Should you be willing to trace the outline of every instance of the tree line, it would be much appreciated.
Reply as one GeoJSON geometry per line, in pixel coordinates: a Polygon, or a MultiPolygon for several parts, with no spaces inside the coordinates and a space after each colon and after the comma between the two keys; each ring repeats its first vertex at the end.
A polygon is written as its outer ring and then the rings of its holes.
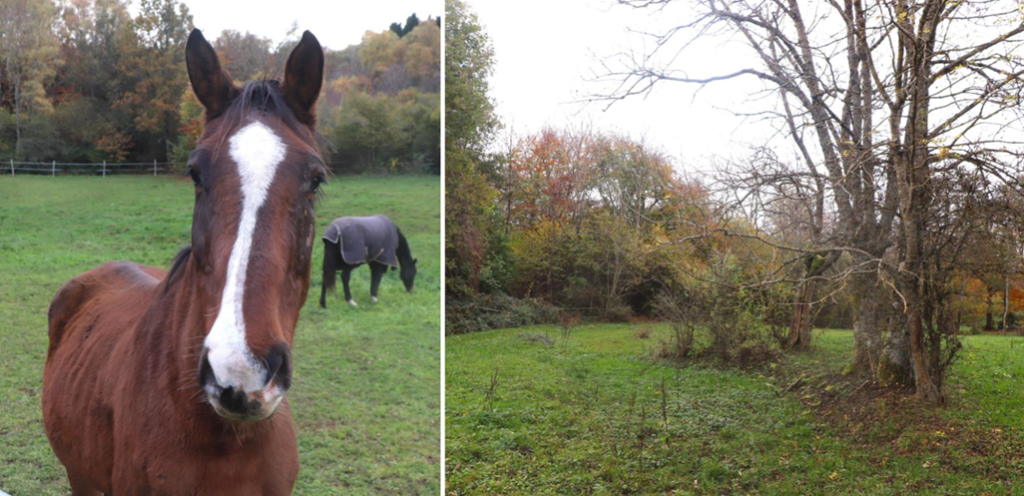
{"type": "Polygon", "coordinates": [[[448,121],[448,227],[446,235],[449,308],[463,330],[527,321],[532,307],[548,305],[609,320],[642,313],[672,322],[676,338],[663,355],[684,358],[706,353],[733,361],[811,347],[813,325],[822,312],[847,315],[854,328],[854,350],[847,372],[865,375],[879,384],[911,383],[921,398],[935,405],[945,402],[945,377],[962,349],[959,337],[968,326],[994,327],[994,309],[1004,329],[1012,323],[1012,302],[1020,299],[1022,202],[1021,195],[1020,98],[1024,65],[1014,51],[1023,43],[1024,26],[1015,2],[935,0],[880,2],[858,0],[738,2],[657,2],[618,0],[631,9],[667,9],[682,19],[676,28],[649,34],[648,50],[606,58],[597,78],[612,90],[593,94],[590,100],[611,105],[671,84],[708,85],[744,77],[757,82],[764,108],[753,111],[775,126],[776,135],[739,158],[715,158],[709,173],[684,179],[658,151],[630,138],[589,131],[551,130],[496,146],[500,126],[486,91],[494,51],[474,14],[458,0],[448,0],[446,87],[455,100],[447,102],[448,121]],[[748,64],[702,75],[699,68],[679,68],[675,53],[694,49],[696,40],[717,34],[741,42],[752,56],[748,64]]]}
{"type": "MultiPolygon", "coordinates": [[[[123,161],[138,162],[171,161],[181,167],[202,128],[202,110],[190,91],[184,63],[184,46],[194,21],[186,5],[175,0],[141,0],[137,15],[130,14],[126,0],[11,0],[0,3],[0,155],[16,160],[76,162],[123,161]]],[[[440,172],[440,18],[422,22],[413,14],[399,30],[367,31],[361,43],[338,50],[327,48],[325,82],[319,105],[319,130],[326,139],[332,166],[337,172],[440,172]]],[[[226,30],[212,40],[222,63],[237,84],[260,79],[279,79],[288,54],[298,41],[296,25],[280,42],[249,33],[226,30]]]]}

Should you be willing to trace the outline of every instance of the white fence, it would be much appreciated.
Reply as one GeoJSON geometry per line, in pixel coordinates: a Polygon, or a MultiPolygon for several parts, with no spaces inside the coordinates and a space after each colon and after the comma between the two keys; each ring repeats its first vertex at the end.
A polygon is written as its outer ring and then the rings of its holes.
{"type": "Polygon", "coordinates": [[[101,175],[105,177],[109,174],[155,174],[170,172],[171,163],[154,161],[150,163],[146,162],[130,163],[109,163],[105,161],[101,163],[65,163],[53,161],[49,162],[24,162],[9,160],[5,165],[4,175],[16,176],[18,174],[41,174],[55,176],[59,174],[94,175],[101,175]]]}

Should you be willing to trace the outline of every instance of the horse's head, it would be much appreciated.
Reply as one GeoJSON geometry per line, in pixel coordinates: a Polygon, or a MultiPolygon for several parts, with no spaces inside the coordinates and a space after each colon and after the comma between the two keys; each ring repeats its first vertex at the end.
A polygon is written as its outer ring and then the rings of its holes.
{"type": "Polygon", "coordinates": [[[416,262],[417,264],[418,259],[412,259],[411,263],[402,264],[400,272],[400,276],[408,292],[412,292],[414,288],[414,280],[417,273],[416,262]]]}
{"type": "Polygon", "coordinates": [[[196,366],[200,385],[219,416],[235,419],[258,420],[272,416],[290,385],[292,368],[290,349],[300,309],[306,298],[310,277],[310,261],[314,235],[314,206],[319,186],[325,181],[326,169],[317,147],[314,108],[321,86],[324,58],[320,43],[307,30],[287,61],[283,81],[252,82],[238,88],[221,68],[215,51],[197,29],[188,37],[186,60],[192,88],[206,110],[206,127],[189,159],[188,172],[196,185],[191,254],[196,276],[196,293],[208,310],[203,319],[206,333],[196,366]]]}

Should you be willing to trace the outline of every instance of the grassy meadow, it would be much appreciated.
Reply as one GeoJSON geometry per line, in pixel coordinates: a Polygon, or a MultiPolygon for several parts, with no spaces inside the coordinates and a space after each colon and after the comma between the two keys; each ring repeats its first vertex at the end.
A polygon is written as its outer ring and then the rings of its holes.
{"type": "MultiPolygon", "coordinates": [[[[345,304],[339,280],[337,291],[329,296],[326,311],[318,306],[322,244],[315,243],[311,289],[297,328],[293,351],[294,379],[289,395],[297,428],[301,466],[295,494],[437,494],[440,489],[440,181],[438,177],[335,177],[324,187],[327,197],[317,205],[318,235],[336,216],[384,213],[393,219],[408,238],[419,269],[415,292],[407,295],[396,272],[389,272],[381,284],[379,304],[370,304],[368,268],[353,273],[352,286],[358,309],[345,304]]],[[[75,275],[116,258],[167,268],[178,250],[189,243],[193,196],[191,181],[174,177],[122,176],[106,177],[32,177],[0,178],[0,489],[14,495],[70,495],[62,466],[50,450],[43,429],[40,408],[41,377],[48,343],[46,314],[49,302],[61,284],[75,275]]]]}
{"type": "Polygon", "coordinates": [[[567,340],[556,326],[540,326],[446,337],[446,477],[448,494],[608,494],[779,495],[1024,494],[1024,433],[1020,430],[1024,414],[1024,337],[983,335],[964,337],[965,351],[951,381],[949,406],[937,410],[923,407],[904,391],[866,388],[862,379],[840,375],[852,351],[852,332],[841,330],[815,331],[815,350],[750,370],[716,367],[700,362],[679,367],[651,361],[651,351],[670,331],[659,324],[602,324],[577,326],[567,340]]]}

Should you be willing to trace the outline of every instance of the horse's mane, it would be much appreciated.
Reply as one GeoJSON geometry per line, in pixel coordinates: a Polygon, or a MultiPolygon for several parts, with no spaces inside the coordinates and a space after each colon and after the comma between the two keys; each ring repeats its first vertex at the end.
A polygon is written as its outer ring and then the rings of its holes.
{"type": "Polygon", "coordinates": [[[398,235],[399,240],[398,245],[396,249],[396,253],[400,261],[404,263],[412,259],[410,247],[406,239],[401,230],[396,228],[398,235]]]}
{"type": "Polygon", "coordinates": [[[182,248],[176,255],[173,260],[172,266],[164,280],[164,291],[166,292],[173,283],[175,278],[181,271],[187,261],[190,257],[192,249],[191,244],[182,248]]]}
{"type": "MultiPolygon", "coordinates": [[[[240,125],[250,113],[256,111],[262,115],[269,113],[279,118],[285,125],[299,136],[309,138],[309,142],[319,153],[330,146],[316,129],[315,125],[307,126],[300,121],[295,113],[288,105],[280,90],[280,83],[276,80],[262,80],[245,83],[239,94],[232,102],[222,115],[225,129],[233,129],[240,125]]],[[[221,139],[226,139],[226,132],[221,139]]]]}

